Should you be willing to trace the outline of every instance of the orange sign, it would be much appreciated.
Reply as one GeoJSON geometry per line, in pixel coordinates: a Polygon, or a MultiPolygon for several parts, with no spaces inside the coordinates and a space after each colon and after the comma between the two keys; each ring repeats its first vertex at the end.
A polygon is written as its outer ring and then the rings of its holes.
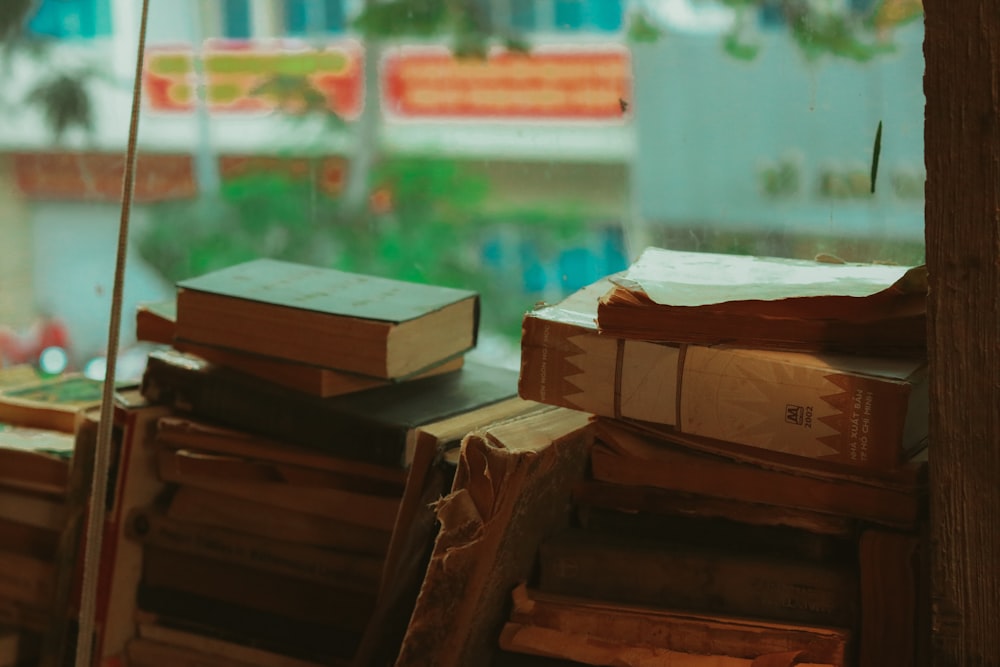
{"type": "Polygon", "coordinates": [[[386,111],[402,117],[419,118],[519,118],[601,120],[620,119],[630,97],[631,82],[629,53],[624,49],[582,49],[574,51],[495,52],[486,59],[457,59],[444,49],[402,49],[388,54],[383,64],[383,90],[386,111]]]}
{"type": "MultiPolygon", "coordinates": [[[[12,156],[18,187],[25,196],[35,199],[70,200],[121,202],[125,160],[121,154],[60,152],[56,153],[17,153],[12,156]]],[[[135,202],[146,202],[191,197],[196,191],[191,155],[165,154],[142,154],[137,157],[135,183],[135,202]]]]}
{"type": "MultiPolygon", "coordinates": [[[[357,117],[363,104],[360,49],[354,44],[329,46],[321,50],[313,49],[262,48],[244,43],[224,44],[207,48],[202,58],[208,105],[212,111],[265,112],[281,108],[294,111],[311,106],[318,92],[325,100],[327,108],[346,118],[357,117]]],[[[194,107],[196,78],[193,53],[188,49],[155,49],[147,55],[144,73],[144,97],[151,108],[158,111],[189,111],[194,107]]]]}

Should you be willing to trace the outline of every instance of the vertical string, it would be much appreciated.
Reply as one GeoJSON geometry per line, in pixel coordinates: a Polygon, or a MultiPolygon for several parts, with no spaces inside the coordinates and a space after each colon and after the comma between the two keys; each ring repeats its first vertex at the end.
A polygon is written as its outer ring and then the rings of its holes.
{"type": "Polygon", "coordinates": [[[115,380],[118,351],[129,224],[135,186],[136,149],[140,109],[142,75],[144,67],[145,42],[149,0],[143,0],[142,5],[129,131],[124,172],[120,219],[107,348],[107,359],[86,527],[79,623],[74,666],[79,667],[91,667],[92,660],[96,604],[107,496],[108,466],[110,458],[115,380]]]}

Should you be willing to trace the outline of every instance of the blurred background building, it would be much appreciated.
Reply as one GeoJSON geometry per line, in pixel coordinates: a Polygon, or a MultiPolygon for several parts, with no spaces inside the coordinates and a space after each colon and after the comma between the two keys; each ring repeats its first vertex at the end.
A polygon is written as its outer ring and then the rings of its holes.
{"type": "MultiPolygon", "coordinates": [[[[361,0],[151,0],[145,65],[133,229],[126,281],[123,345],[135,340],[130,315],[138,302],[170,298],[177,278],[256,252],[441,283],[483,279],[485,324],[509,342],[518,334],[520,315],[538,299],[553,299],[620,268],[646,244],[730,252],[808,256],[823,250],[856,261],[919,261],[923,251],[923,30],[916,0],[467,0],[487,38],[463,41],[468,35],[419,34],[420,14],[409,13],[412,30],[363,31],[356,21],[372,7],[361,0]],[[874,139],[881,126],[877,188],[871,192],[874,139]],[[211,208],[217,192],[225,207],[211,208]]],[[[104,355],[140,6],[135,0],[42,0],[33,4],[22,26],[28,47],[4,51],[0,142],[0,324],[24,341],[45,317],[65,324],[73,367],[104,355]]]]}

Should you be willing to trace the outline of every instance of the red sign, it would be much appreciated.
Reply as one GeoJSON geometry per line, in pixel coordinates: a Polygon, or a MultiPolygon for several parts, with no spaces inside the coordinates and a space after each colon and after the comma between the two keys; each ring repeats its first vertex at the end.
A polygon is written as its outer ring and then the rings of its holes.
{"type": "MultiPolygon", "coordinates": [[[[12,156],[18,187],[25,196],[36,199],[121,202],[125,162],[125,155],[104,153],[61,153],[17,153],[12,156]]],[[[144,202],[191,197],[196,191],[191,155],[181,154],[141,154],[136,158],[135,201],[144,202]]]]}
{"type": "Polygon", "coordinates": [[[295,178],[315,179],[326,194],[337,194],[343,189],[346,173],[346,161],[343,157],[329,156],[314,160],[299,158],[253,155],[240,156],[226,155],[219,158],[220,176],[226,180],[253,173],[283,173],[295,178]]]}
{"type": "MultiPolygon", "coordinates": [[[[325,99],[327,108],[344,117],[353,118],[359,114],[362,106],[362,62],[359,47],[352,43],[318,49],[295,49],[278,46],[271,48],[252,47],[246,42],[214,44],[203,53],[202,62],[209,109],[218,112],[267,112],[280,109],[295,113],[312,107],[317,92],[325,99]]],[[[144,72],[144,97],[150,108],[159,111],[190,111],[194,108],[196,77],[194,57],[190,49],[154,49],[147,55],[144,72]]]]}
{"type": "Polygon", "coordinates": [[[445,49],[402,48],[387,55],[382,68],[384,102],[386,112],[409,118],[519,118],[599,120],[622,119],[624,102],[630,99],[631,81],[629,52],[623,48],[564,50],[537,50],[524,54],[506,51],[493,53],[486,59],[456,59],[445,49]]]}

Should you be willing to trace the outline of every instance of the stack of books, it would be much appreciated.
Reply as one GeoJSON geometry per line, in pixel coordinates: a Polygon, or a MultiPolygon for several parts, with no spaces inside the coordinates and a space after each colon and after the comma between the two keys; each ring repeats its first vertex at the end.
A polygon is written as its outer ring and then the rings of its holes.
{"type": "Polygon", "coordinates": [[[523,327],[520,396],[594,414],[596,432],[587,473],[573,491],[574,522],[539,545],[537,568],[513,593],[512,608],[500,635],[499,665],[641,665],[657,660],[686,665],[816,664],[866,666],[914,664],[923,651],[927,564],[924,535],[926,513],[927,385],[923,350],[926,278],[921,267],[908,268],[687,253],[650,248],[628,270],[583,289],[558,304],[541,306],[526,314],[523,327]]]}
{"type": "Polygon", "coordinates": [[[51,638],[54,605],[61,564],[61,544],[66,530],[72,474],[71,459],[74,451],[76,423],[82,411],[100,400],[101,385],[75,374],[46,379],[38,376],[29,365],[0,369],[0,665],[6,667],[36,665],[41,658],[42,649],[51,638]]]}
{"type": "Polygon", "coordinates": [[[399,645],[423,576],[436,529],[431,504],[450,488],[457,447],[466,434],[483,425],[531,412],[543,406],[517,396],[517,371],[480,365],[464,358],[476,342],[480,302],[475,292],[397,281],[272,260],[255,260],[179,283],[175,302],[141,307],[137,313],[138,338],[163,345],[149,354],[136,410],[159,410],[133,444],[123,486],[144,492],[123,492],[112,519],[111,541],[118,541],[116,561],[131,563],[126,575],[111,574],[99,651],[103,661],[122,655],[132,667],[208,664],[266,667],[373,663],[399,645]],[[114,599],[128,599],[130,610],[114,612],[114,599]]]}

